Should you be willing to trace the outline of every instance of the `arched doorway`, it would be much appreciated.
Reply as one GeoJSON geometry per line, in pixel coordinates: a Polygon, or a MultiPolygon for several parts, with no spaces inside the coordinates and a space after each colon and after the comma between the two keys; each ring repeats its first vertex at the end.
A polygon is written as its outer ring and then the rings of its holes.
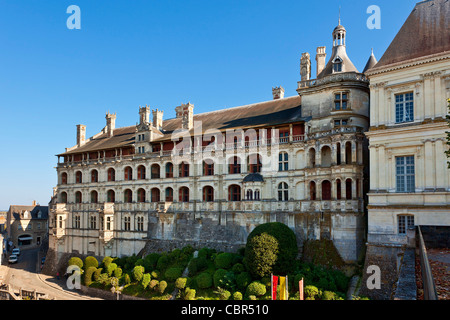
{"type": "Polygon", "coordinates": [[[32,236],[28,234],[26,234],[18,236],[18,246],[22,246],[31,245],[32,243],[33,238],[32,236]]]}

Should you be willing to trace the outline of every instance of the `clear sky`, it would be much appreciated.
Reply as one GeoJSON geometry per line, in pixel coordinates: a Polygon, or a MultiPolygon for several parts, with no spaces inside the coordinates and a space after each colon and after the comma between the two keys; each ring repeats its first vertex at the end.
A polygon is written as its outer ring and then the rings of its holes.
{"type": "Polygon", "coordinates": [[[57,155],[76,143],[76,124],[87,125],[87,138],[97,133],[106,125],[105,112],[117,112],[116,127],[134,125],[138,120],[138,107],[144,105],[164,110],[164,119],[175,117],[175,106],[189,102],[195,104],[194,113],[198,113],[264,101],[272,99],[271,87],[284,86],[287,96],[296,96],[296,83],[300,80],[299,65],[301,53],[310,52],[312,61],[312,78],[315,77],[315,54],[317,46],[326,46],[329,59],[332,43],[331,33],[338,22],[339,7],[341,7],[341,22],[347,30],[347,53],[358,70],[362,71],[373,47],[376,56],[379,60],[417,2],[412,0],[325,0],[321,1],[291,0],[69,0],[0,0],[0,209],[8,209],[11,204],[24,205],[36,200],[42,205],[47,205],[57,180],[56,171],[57,155]],[[81,11],[81,30],[69,30],[65,22],[71,15],[65,12],[70,5],[77,5],[81,11]],[[368,29],[366,21],[372,15],[367,13],[369,5],[377,5],[381,10],[381,29],[368,29]]]}

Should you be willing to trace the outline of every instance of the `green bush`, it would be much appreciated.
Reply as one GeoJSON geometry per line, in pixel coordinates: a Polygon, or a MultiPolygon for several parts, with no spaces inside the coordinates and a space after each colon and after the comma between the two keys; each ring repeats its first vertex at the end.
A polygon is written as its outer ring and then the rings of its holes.
{"type": "Polygon", "coordinates": [[[142,278],[141,284],[145,290],[150,283],[151,279],[151,277],[149,273],[145,273],[142,278]]]}
{"type": "Polygon", "coordinates": [[[242,300],[243,298],[243,296],[241,292],[237,291],[233,293],[233,297],[232,295],[233,300],[242,300]]]}
{"type": "Polygon", "coordinates": [[[150,282],[149,287],[151,289],[156,289],[159,283],[159,281],[154,279],[153,278],[150,282]]]}
{"type": "Polygon", "coordinates": [[[290,274],[295,266],[295,262],[298,252],[298,248],[295,234],[289,227],[284,224],[277,222],[258,225],[248,236],[245,251],[245,261],[247,268],[254,276],[261,277],[267,276],[272,273],[277,274],[290,274]]]}
{"type": "Polygon", "coordinates": [[[195,299],[196,291],[196,290],[190,288],[186,288],[184,296],[184,300],[193,300],[195,299]]]}
{"type": "Polygon", "coordinates": [[[83,261],[78,257],[73,257],[71,258],[70,258],[68,262],[68,266],[75,265],[79,267],[80,269],[80,271],[83,267],[83,261]]]}
{"type": "Polygon", "coordinates": [[[166,270],[165,274],[164,274],[166,279],[169,281],[174,281],[178,278],[181,277],[183,270],[182,268],[173,267],[166,270]]]}
{"type": "Polygon", "coordinates": [[[157,265],[157,269],[162,271],[166,269],[168,266],[170,262],[169,257],[166,255],[162,255],[158,260],[157,265]]]}
{"type": "Polygon", "coordinates": [[[107,276],[112,276],[113,273],[117,267],[117,264],[115,263],[109,263],[107,267],[106,268],[106,273],[109,275],[107,276]]]}
{"type": "Polygon", "coordinates": [[[87,287],[88,286],[92,283],[92,277],[94,273],[97,269],[97,268],[92,266],[88,268],[87,269],[84,274],[84,283],[87,287]]]}
{"type": "Polygon", "coordinates": [[[124,279],[125,284],[128,285],[131,283],[131,279],[129,274],[125,274],[124,279]]]}
{"type": "Polygon", "coordinates": [[[230,298],[231,294],[228,290],[221,288],[217,288],[217,291],[216,289],[215,293],[219,298],[221,300],[228,300],[230,298]]]}
{"type": "Polygon", "coordinates": [[[103,266],[106,270],[108,268],[109,264],[111,264],[113,260],[114,259],[108,256],[105,256],[103,260],[102,261],[103,266]]]}
{"type": "Polygon", "coordinates": [[[208,273],[206,272],[202,272],[204,273],[200,273],[196,278],[196,281],[198,288],[203,289],[209,288],[212,286],[213,282],[212,276],[208,273]]]}
{"type": "Polygon", "coordinates": [[[87,269],[88,271],[89,267],[93,267],[98,268],[99,264],[97,259],[96,258],[92,256],[89,256],[85,258],[84,263],[84,267],[86,271],[87,269]]]}
{"type": "Polygon", "coordinates": [[[153,270],[151,273],[151,277],[154,279],[158,279],[160,275],[160,272],[157,270],[153,270]]]}
{"type": "Polygon", "coordinates": [[[321,294],[321,299],[324,300],[338,300],[339,298],[334,292],[328,291],[323,291],[322,296],[321,294]]]}
{"type": "Polygon", "coordinates": [[[236,278],[236,283],[237,287],[243,290],[250,284],[252,280],[251,275],[247,272],[241,272],[236,278]]]}
{"type": "Polygon", "coordinates": [[[110,283],[112,287],[116,288],[117,286],[118,288],[119,283],[119,279],[115,277],[111,277],[109,280],[110,283]]]}
{"type": "Polygon", "coordinates": [[[97,282],[99,282],[101,284],[105,285],[109,284],[109,277],[106,273],[102,273],[98,278],[97,282]]]}
{"type": "Polygon", "coordinates": [[[161,256],[160,254],[156,253],[152,253],[144,257],[144,266],[146,270],[154,270],[156,267],[158,260],[161,256]]]}
{"type": "Polygon", "coordinates": [[[245,268],[243,264],[241,263],[237,263],[235,264],[234,264],[231,270],[236,274],[238,274],[245,271],[245,268]]]}
{"type": "Polygon", "coordinates": [[[215,271],[213,278],[214,283],[214,287],[219,287],[223,286],[224,280],[225,280],[225,276],[227,273],[228,272],[224,269],[219,269],[215,271]]]}
{"type": "Polygon", "coordinates": [[[253,281],[255,282],[250,283],[247,288],[247,295],[250,296],[252,295],[257,296],[261,296],[265,294],[266,294],[266,286],[263,284],[257,281],[253,281]]]}
{"type": "Polygon", "coordinates": [[[205,256],[201,256],[201,257],[194,258],[190,260],[188,267],[189,273],[189,275],[193,276],[199,272],[206,270],[208,266],[208,262],[206,257],[205,256]]]}
{"type": "Polygon", "coordinates": [[[101,268],[97,268],[94,273],[93,275],[94,281],[98,281],[98,280],[103,269],[101,268]]]}
{"type": "Polygon", "coordinates": [[[315,297],[319,295],[319,289],[317,287],[310,285],[308,285],[304,287],[304,292],[305,298],[308,298],[315,299],[315,297]]]}
{"type": "Polygon", "coordinates": [[[114,273],[113,271],[115,277],[119,278],[121,277],[123,272],[121,268],[119,267],[118,267],[114,269],[114,273]]]}
{"type": "Polygon", "coordinates": [[[133,277],[138,282],[142,280],[145,271],[144,267],[140,266],[135,266],[132,271],[133,277]]]}
{"type": "Polygon", "coordinates": [[[160,281],[158,286],[158,290],[160,294],[163,294],[167,287],[167,282],[163,280],[164,281],[160,281]]]}
{"type": "Polygon", "coordinates": [[[217,255],[214,261],[216,268],[221,269],[227,269],[231,267],[233,256],[231,253],[227,253],[225,252],[217,255]]]}
{"type": "Polygon", "coordinates": [[[177,279],[176,279],[175,283],[175,287],[180,290],[185,288],[186,287],[187,279],[188,278],[180,277],[177,279]]]}

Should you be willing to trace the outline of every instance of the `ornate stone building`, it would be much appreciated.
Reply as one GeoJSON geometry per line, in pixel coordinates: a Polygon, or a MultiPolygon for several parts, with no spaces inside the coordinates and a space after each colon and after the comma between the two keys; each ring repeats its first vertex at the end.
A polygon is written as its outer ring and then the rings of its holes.
{"type": "Polygon", "coordinates": [[[77,125],[77,144],[59,155],[57,167],[58,181],[57,190],[51,208],[51,249],[58,253],[72,253],[119,256],[137,253],[147,245],[156,248],[179,246],[186,244],[231,250],[245,245],[247,236],[257,224],[274,221],[283,222],[295,232],[300,245],[307,239],[331,239],[346,262],[356,261],[364,245],[366,232],[364,195],[368,188],[367,167],[368,151],[364,133],[369,127],[369,86],[367,78],[354,67],[346,52],[346,30],[341,24],[332,32],[333,42],[331,57],[326,65],[325,46],[317,49],[317,78],[312,80],[310,54],[303,54],[300,62],[301,80],[298,84],[298,96],[284,97],[283,87],[272,88],[273,100],[195,115],[191,102],[176,107],[176,118],[163,120],[163,111],[157,109],[151,112],[148,106],[139,108],[139,124],[115,129],[116,114],[106,114],[106,125],[101,132],[86,140],[86,126],[77,125]]]}
{"type": "MultiPolygon", "coordinates": [[[[450,96],[450,45],[449,30],[450,2],[442,0],[433,0],[418,3],[378,63],[367,72],[370,82],[371,103],[370,122],[370,130],[366,134],[370,142],[370,187],[368,209],[368,244],[366,265],[378,265],[381,269],[383,277],[382,294],[389,297],[400,265],[401,257],[409,245],[414,246],[414,226],[450,227],[450,171],[447,167],[445,151],[449,148],[446,144],[446,133],[449,129],[445,119],[447,112],[447,100],[450,96]]],[[[381,297],[379,292],[367,290],[364,294],[381,297]]]]}

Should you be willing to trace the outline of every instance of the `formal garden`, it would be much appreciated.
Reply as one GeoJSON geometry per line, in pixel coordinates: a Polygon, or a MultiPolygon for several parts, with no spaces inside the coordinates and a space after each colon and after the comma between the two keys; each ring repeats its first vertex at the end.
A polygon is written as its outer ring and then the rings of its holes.
{"type": "Polygon", "coordinates": [[[162,253],[151,253],[142,257],[135,255],[121,258],[105,257],[101,262],[91,255],[85,258],[71,257],[68,263],[78,265],[82,271],[82,281],[85,286],[109,290],[132,296],[155,300],[177,299],[182,300],[271,300],[271,274],[288,277],[289,299],[299,300],[299,281],[304,278],[304,300],[345,300],[350,279],[341,271],[335,269],[296,259],[298,250],[295,235],[288,227],[280,223],[269,223],[257,226],[248,237],[246,246],[234,253],[221,252],[205,247],[197,250],[190,246],[162,253]]]}

